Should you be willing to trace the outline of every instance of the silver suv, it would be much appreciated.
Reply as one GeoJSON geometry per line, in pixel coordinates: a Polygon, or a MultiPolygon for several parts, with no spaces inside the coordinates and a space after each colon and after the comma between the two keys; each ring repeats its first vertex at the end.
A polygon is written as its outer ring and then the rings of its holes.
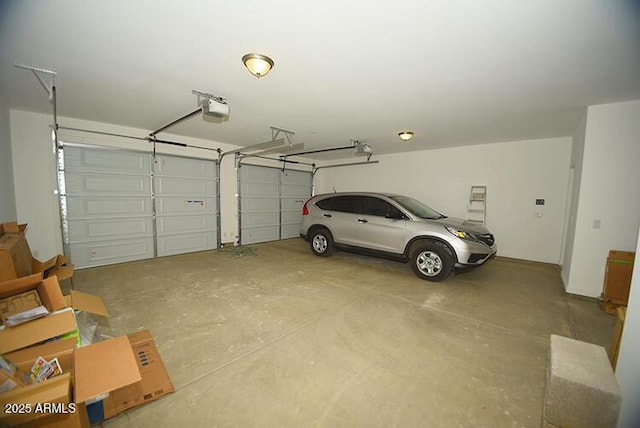
{"type": "Polygon", "coordinates": [[[419,278],[430,281],[441,281],[448,277],[454,267],[458,268],[479,266],[496,254],[497,249],[494,237],[484,226],[445,216],[410,197],[383,193],[350,192],[315,195],[303,204],[303,216],[300,228],[300,236],[309,242],[312,252],[319,256],[330,256],[335,249],[339,249],[410,262],[411,268],[419,278]]]}

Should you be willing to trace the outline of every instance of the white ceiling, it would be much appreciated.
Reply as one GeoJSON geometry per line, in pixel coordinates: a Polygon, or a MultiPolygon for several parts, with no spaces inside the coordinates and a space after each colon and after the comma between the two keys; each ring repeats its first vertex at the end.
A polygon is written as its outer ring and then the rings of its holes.
{"type": "Polygon", "coordinates": [[[192,88],[226,97],[232,110],[228,123],[212,124],[195,117],[170,129],[172,133],[245,146],[271,139],[270,125],[293,130],[295,142],[305,142],[305,149],[349,145],[352,138],[370,144],[376,154],[483,143],[572,135],[585,106],[640,98],[640,8],[635,0],[396,0],[392,2],[247,0],[240,1],[74,0],[2,0],[0,4],[0,94],[11,108],[41,112],[52,112],[45,92],[31,73],[12,66],[18,62],[57,71],[58,115],[154,130],[197,108],[192,88]],[[240,58],[250,52],[268,54],[276,63],[270,75],[258,80],[245,71],[240,58]],[[404,129],[416,132],[411,143],[401,143],[396,134],[404,129]]]}

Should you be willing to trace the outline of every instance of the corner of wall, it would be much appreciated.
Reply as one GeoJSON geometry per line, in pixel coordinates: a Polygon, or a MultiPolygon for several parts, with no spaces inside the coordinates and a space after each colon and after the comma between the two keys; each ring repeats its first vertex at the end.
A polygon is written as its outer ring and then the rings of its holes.
{"type": "Polygon", "coordinates": [[[17,221],[17,216],[15,192],[13,173],[13,160],[11,146],[10,110],[1,93],[0,96],[0,222],[13,221],[17,221]]]}

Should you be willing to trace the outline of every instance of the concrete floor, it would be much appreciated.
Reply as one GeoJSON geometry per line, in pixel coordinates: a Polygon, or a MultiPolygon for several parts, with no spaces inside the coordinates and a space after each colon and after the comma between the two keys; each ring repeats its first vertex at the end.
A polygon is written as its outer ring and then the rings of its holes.
{"type": "Polygon", "coordinates": [[[608,347],[616,317],[601,312],[594,300],[565,296],[557,266],[497,258],[482,268],[453,276],[441,284],[418,280],[404,264],[340,252],[328,258],[314,257],[303,240],[295,239],[251,246],[256,252],[237,257],[234,248],[77,271],[74,281],[76,289],[103,296],[112,317],[101,321],[101,330],[113,336],[150,328],[177,392],[108,421],[107,427],[147,426],[222,427],[278,426],[359,427],[419,426],[440,427],[540,427],[550,334],[555,333],[608,347]]]}

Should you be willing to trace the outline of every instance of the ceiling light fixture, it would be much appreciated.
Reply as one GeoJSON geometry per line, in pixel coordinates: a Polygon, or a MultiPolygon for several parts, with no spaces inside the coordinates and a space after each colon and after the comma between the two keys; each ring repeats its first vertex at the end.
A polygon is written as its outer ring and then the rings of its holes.
{"type": "Polygon", "coordinates": [[[265,55],[253,53],[249,53],[242,57],[242,61],[250,73],[258,78],[262,77],[269,73],[274,64],[273,60],[265,55]]]}
{"type": "Polygon", "coordinates": [[[411,131],[403,131],[398,134],[401,140],[406,141],[410,140],[412,137],[413,139],[414,133],[411,131]]]}

